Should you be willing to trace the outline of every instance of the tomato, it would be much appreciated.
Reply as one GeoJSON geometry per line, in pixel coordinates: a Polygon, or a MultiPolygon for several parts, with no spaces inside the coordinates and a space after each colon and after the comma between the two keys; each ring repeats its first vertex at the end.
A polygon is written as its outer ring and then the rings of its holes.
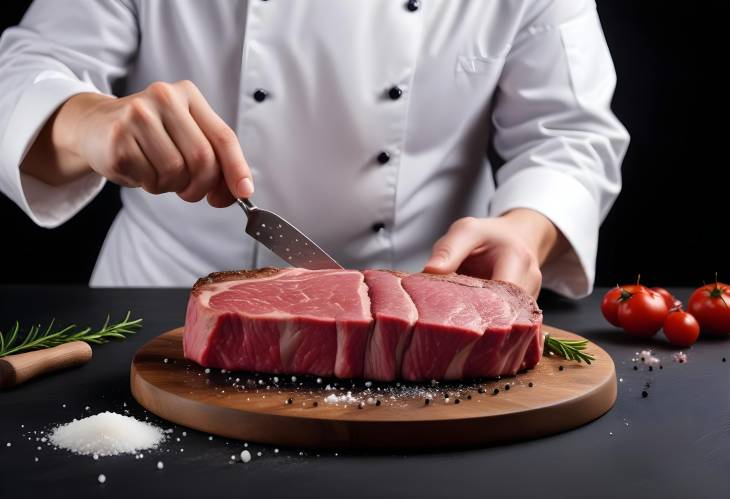
{"type": "Polygon", "coordinates": [[[618,286],[611,289],[605,294],[601,303],[601,310],[605,319],[611,324],[617,327],[621,327],[618,321],[618,306],[623,293],[623,291],[618,286]]]}
{"type": "Polygon", "coordinates": [[[629,298],[634,293],[646,289],[645,287],[637,284],[633,285],[620,286],[622,287],[617,286],[608,291],[604,296],[601,305],[601,310],[606,320],[611,324],[617,327],[622,327],[618,320],[618,306],[621,301],[629,298]]]}
{"type": "Polygon", "coordinates": [[[690,298],[688,304],[688,311],[696,318],[700,325],[703,333],[719,335],[730,335],[730,286],[717,282],[703,286],[697,289],[690,298]]]}
{"type": "Polygon", "coordinates": [[[679,300],[665,288],[657,287],[652,288],[652,290],[660,294],[664,299],[667,306],[669,310],[677,309],[681,309],[683,303],[679,300]]]}
{"type": "Polygon", "coordinates": [[[669,313],[666,318],[663,326],[665,335],[669,342],[674,345],[680,347],[689,347],[697,341],[700,331],[700,326],[696,319],[689,313],[680,310],[676,310],[669,313]]]}
{"type": "Polygon", "coordinates": [[[643,288],[637,292],[632,293],[630,297],[622,300],[619,304],[617,313],[618,321],[626,332],[639,337],[651,337],[662,327],[669,310],[663,297],[658,293],[647,288],[643,288]]]}

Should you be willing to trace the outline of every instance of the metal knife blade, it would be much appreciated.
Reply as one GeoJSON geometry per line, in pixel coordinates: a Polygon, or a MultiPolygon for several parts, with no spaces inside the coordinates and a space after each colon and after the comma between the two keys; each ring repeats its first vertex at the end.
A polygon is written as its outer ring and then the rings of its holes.
{"type": "Polygon", "coordinates": [[[242,208],[248,219],[245,232],[292,266],[305,268],[310,270],[331,269],[343,269],[338,263],[315,243],[294,226],[278,215],[270,211],[260,209],[247,199],[236,199],[237,204],[242,208]]]}

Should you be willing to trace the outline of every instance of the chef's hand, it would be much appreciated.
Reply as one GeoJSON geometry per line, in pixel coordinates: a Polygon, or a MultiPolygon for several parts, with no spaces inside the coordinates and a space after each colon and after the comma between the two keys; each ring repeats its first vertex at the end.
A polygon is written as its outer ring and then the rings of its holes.
{"type": "Polygon", "coordinates": [[[520,286],[534,297],[538,295],[542,283],[541,265],[555,252],[562,250],[567,243],[562,235],[547,217],[534,210],[521,208],[512,210],[502,216],[494,218],[476,218],[470,217],[459,219],[450,227],[449,231],[434,244],[431,257],[424,268],[425,272],[441,274],[455,272],[482,278],[510,281],[520,286]]]}
{"type": "Polygon", "coordinates": [[[82,93],[69,98],[46,124],[24,160],[21,170],[51,185],[60,185],[80,177],[92,170],[114,182],[128,187],[140,187],[151,193],[175,192],[185,201],[196,202],[207,196],[210,205],[221,207],[230,205],[236,197],[249,197],[253,192],[252,175],[243,155],[236,135],[214,111],[194,84],[188,80],[174,83],[155,82],[139,93],[120,98],[90,93],[82,93]]]}

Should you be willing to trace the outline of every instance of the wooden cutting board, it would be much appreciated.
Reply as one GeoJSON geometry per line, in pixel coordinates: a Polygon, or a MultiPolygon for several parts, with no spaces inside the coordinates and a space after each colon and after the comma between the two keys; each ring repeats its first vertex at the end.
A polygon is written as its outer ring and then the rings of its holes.
{"type": "MultiPolygon", "coordinates": [[[[587,349],[597,360],[589,366],[548,355],[532,370],[512,377],[461,383],[373,383],[367,386],[364,380],[318,379],[314,377],[258,374],[205,369],[183,358],[181,327],[151,340],[136,353],[131,366],[131,390],[137,401],[154,414],[178,424],[216,435],[249,441],[295,447],[402,449],[474,446],[534,438],[572,429],[598,418],[613,406],[617,392],[614,362],[606,352],[592,343],[587,349]],[[346,401],[348,390],[353,399],[346,401]]],[[[581,339],[579,335],[544,325],[545,330],[555,337],[581,339]]]]}

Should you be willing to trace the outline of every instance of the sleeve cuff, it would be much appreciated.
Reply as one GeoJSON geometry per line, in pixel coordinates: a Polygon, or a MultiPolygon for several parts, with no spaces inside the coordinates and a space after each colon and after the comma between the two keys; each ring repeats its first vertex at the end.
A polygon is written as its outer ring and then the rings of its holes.
{"type": "Polygon", "coordinates": [[[544,167],[530,167],[516,173],[504,181],[497,189],[490,203],[490,216],[498,216],[516,208],[528,208],[539,212],[548,218],[562,232],[571,247],[562,254],[556,256],[542,267],[544,287],[571,298],[579,298],[587,295],[592,291],[595,275],[595,263],[600,220],[597,203],[588,190],[582,183],[569,174],[544,167]]]}
{"type": "Polygon", "coordinates": [[[98,194],[103,187],[106,179],[94,173],[88,175],[62,186],[51,186],[21,172],[20,165],[25,155],[45,123],[61,104],[74,95],[87,92],[99,93],[98,89],[89,83],[72,78],[62,72],[46,72],[37,77],[32,85],[22,94],[11,115],[7,128],[0,144],[0,187],[36,224],[48,228],[56,227],[71,218],[98,194]]]}

